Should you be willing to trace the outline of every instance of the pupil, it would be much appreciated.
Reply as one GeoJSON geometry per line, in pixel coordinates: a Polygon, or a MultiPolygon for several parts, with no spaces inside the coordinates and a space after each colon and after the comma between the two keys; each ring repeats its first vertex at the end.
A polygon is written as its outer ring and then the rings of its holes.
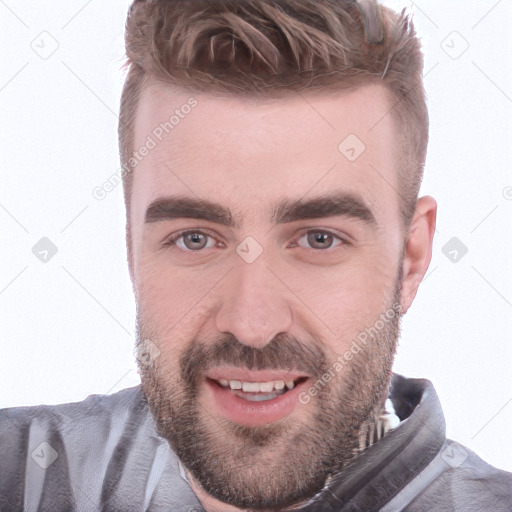
{"type": "Polygon", "coordinates": [[[310,236],[310,243],[313,247],[318,248],[327,248],[331,246],[332,244],[332,239],[331,235],[317,232],[318,233],[312,233],[310,236]]]}
{"type": "Polygon", "coordinates": [[[188,241],[191,247],[188,248],[194,249],[201,248],[205,246],[205,237],[201,234],[197,233],[193,233],[188,235],[188,241]]]}

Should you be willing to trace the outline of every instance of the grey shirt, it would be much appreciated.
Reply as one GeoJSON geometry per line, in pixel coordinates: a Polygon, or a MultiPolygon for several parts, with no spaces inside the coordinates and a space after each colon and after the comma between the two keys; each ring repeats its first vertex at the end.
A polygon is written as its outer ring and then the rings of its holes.
{"type": "MultiPolygon", "coordinates": [[[[187,481],[178,459],[165,440],[159,435],[140,385],[109,395],[91,395],[81,402],[46,406],[15,407],[0,410],[0,508],[1,512],[14,511],[60,512],[69,511],[92,512],[103,511],[201,512],[202,507],[187,481]]],[[[395,373],[389,396],[401,421],[400,425],[359,455],[318,494],[302,511],[398,512],[487,511],[499,512],[512,511],[512,474],[492,467],[467,448],[446,438],[444,419],[439,401],[431,382],[425,379],[407,379],[395,373]]]]}

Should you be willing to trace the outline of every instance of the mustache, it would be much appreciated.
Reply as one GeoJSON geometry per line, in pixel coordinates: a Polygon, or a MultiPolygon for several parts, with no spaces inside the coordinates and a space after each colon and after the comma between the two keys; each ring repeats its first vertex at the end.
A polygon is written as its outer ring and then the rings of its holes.
{"type": "Polygon", "coordinates": [[[284,333],[276,335],[268,344],[261,348],[257,348],[242,344],[233,334],[227,333],[207,344],[194,340],[180,358],[180,370],[182,379],[191,387],[195,387],[208,369],[224,365],[246,368],[250,370],[296,370],[307,373],[319,379],[327,370],[328,365],[325,353],[318,342],[312,342],[307,345],[284,333]]]}

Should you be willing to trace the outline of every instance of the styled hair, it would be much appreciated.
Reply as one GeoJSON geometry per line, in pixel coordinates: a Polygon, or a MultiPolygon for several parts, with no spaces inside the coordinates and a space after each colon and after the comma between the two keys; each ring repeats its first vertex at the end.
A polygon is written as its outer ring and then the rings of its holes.
{"type": "MultiPolygon", "coordinates": [[[[423,174],[428,138],[428,115],[422,78],[423,54],[412,21],[405,11],[398,13],[371,0],[135,0],[129,8],[125,34],[127,75],[125,80],[120,107],[119,140],[129,240],[130,206],[134,164],[130,165],[134,149],[134,117],[141,92],[147,84],[154,81],[191,91],[252,96],[280,96],[306,90],[347,90],[371,83],[381,83],[391,94],[391,110],[397,129],[397,143],[400,208],[406,228],[412,218],[423,174]]],[[[131,252],[131,239],[127,248],[131,252]]]]}

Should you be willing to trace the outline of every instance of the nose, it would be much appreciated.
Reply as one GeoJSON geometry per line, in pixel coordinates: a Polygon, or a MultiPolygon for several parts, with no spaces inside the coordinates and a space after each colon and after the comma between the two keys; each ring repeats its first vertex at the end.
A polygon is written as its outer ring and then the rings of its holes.
{"type": "Polygon", "coordinates": [[[268,344],[277,334],[288,332],[292,326],[293,318],[292,310],[287,296],[290,292],[278,278],[267,267],[264,261],[260,259],[255,262],[249,264],[243,261],[238,263],[234,269],[228,274],[222,288],[222,304],[216,315],[216,328],[222,333],[230,333],[236,337],[240,343],[257,348],[261,348],[268,344]]]}

